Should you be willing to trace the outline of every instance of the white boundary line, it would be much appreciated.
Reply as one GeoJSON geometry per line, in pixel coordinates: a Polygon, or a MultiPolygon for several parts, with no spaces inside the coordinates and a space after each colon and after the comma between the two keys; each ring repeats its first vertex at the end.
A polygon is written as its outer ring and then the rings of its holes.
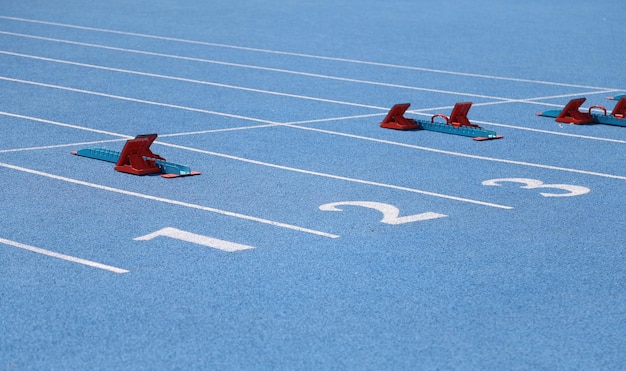
{"type": "Polygon", "coordinates": [[[358,139],[387,144],[415,149],[436,153],[460,157],[496,162],[533,167],[582,174],[621,180],[626,180],[626,176],[617,175],[597,172],[541,164],[522,161],[504,159],[485,156],[475,155],[420,146],[403,143],[363,136],[315,128],[296,125],[285,124],[284,126],[292,127],[297,129],[306,130],[358,139]]]}
{"type": "MultiPolygon", "coordinates": [[[[480,124],[526,131],[569,137],[592,140],[626,144],[626,140],[598,137],[576,134],[553,131],[528,127],[517,126],[486,121],[476,120],[472,119],[471,121],[480,124]]],[[[382,117],[388,113],[380,113],[359,115],[336,117],[288,122],[279,125],[290,126],[297,126],[309,124],[321,123],[339,121],[353,120],[365,118],[382,117]]],[[[412,114],[430,117],[432,113],[424,113],[427,111],[432,111],[448,109],[452,109],[453,105],[448,107],[426,108],[406,111],[412,114]]],[[[163,137],[185,135],[202,134],[211,132],[210,130],[204,131],[175,134],[167,134],[163,137]]],[[[483,105],[501,103],[499,102],[490,102],[483,105]]],[[[473,104],[475,106],[481,104],[473,104]]],[[[557,106],[562,108],[562,105],[557,106]]],[[[267,125],[270,126],[277,126],[275,125],[267,125]]]]}
{"type": "MultiPolygon", "coordinates": [[[[378,82],[363,80],[348,79],[340,77],[328,75],[310,73],[299,71],[228,62],[207,59],[144,51],[135,49],[122,48],[96,44],[24,34],[2,31],[0,31],[0,34],[68,44],[137,54],[182,60],[250,69],[255,69],[273,72],[291,74],[310,77],[352,82],[364,84],[390,86],[398,88],[417,89],[429,89],[400,85],[394,85],[378,82]]],[[[435,92],[451,94],[461,94],[469,96],[503,100],[499,102],[478,103],[474,105],[507,103],[515,101],[523,103],[544,104],[540,102],[532,102],[539,100],[585,95],[609,93],[620,91],[614,89],[581,93],[563,95],[544,97],[512,99],[514,98],[494,97],[431,89],[435,92]]],[[[11,55],[62,63],[72,64],[85,67],[100,68],[120,72],[143,74],[155,77],[179,79],[172,76],[165,76],[145,73],[137,71],[124,70],[80,63],[71,61],[54,59],[5,51],[2,53],[11,55]]],[[[321,99],[333,103],[339,103],[351,105],[358,105],[357,103],[341,102],[319,98],[299,96],[304,99],[321,99]]],[[[248,88],[234,86],[222,84],[215,84],[218,86],[247,90],[248,88]]],[[[185,81],[206,84],[213,84],[213,83],[188,79],[180,79],[181,81],[185,81]]],[[[268,94],[277,94],[277,92],[267,91],[268,94]]],[[[251,89],[251,91],[264,92],[261,90],[251,89]]],[[[377,108],[379,107],[364,105],[366,107],[377,108]]],[[[300,97],[295,94],[294,97],[300,97]]]]}
{"type": "MultiPolygon", "coordinates": [[[[380,110],[385,112],[334,118],[319,119],[290,122],[285,124],[267,120],[238,115],[171,104],[139,99],[80,89],[0,76],[0,80],[62,90],[114,99],[189,111],[262,123],[263,125],[248,127],[226,128],[175,134],[170,134],[166,136],[174,136],[209,133],[209,132],[243,130],[257,128],[286,125],[296,125],[370,117],[383,116],[389,108],[364,105],[359,106],[380,110]]],[[[505,127],[512,129],[531,131],[574,137],[611,142],[622,143],[623,141],[606,138],[602,138],[549,131],[545,131],[531,128],[483,121],[474,121],[489,125],[505,127]]],[[[579,96],[585,93],[575,93],[556,96],[533,98],[518,100],[477,103],[473,106],[482,106],[506,103],[525,103],[560,107],[563,105],[535,102],[536,99],[549,99],[563,97],[579,96]]],[[[429,116],[425,111],[451,109],[452,106],[424,108],[406,111],[415,114],[429,116]]],[[[23,118],[44,122],[53,123],[43,119],[39,119],[6,112],[0,112],[1,115],[23,118]]],[[[117,136],[122,135],[99,130],[80,127],[85,130],[117,136]]],[[[332,103],[354,105],[358,105],[348,102],[332,101],[332,103]]],[[[590,94],[604,94],[612,91],[598,91],[590,94]]],[[[56,123],[56,125],[63,125],[69,127],[73,125],[56,123]]],[[[129,139],[129,136],[122,136],[129,139]]],[[[317,100],[315,97],[310,99],[317,100]]]]}
{"type": "Polygon", "coordinates": [[[103,130],[90,128],[77,125],[70,124],[39,118],[28,116],[7,112],[0,111],[0,115],[6,116],[38,122],[55,125],[56,126],[64,127],[101,134],[118,137],[126,139],[132,139],[133,137],[112,132],[103,130]]]}
{"type": "MultiPolygon", "coordinates": [[[[332,103],[383,110],[387,108],[382,107],[342,101],[279,92],[245,87],[199,80],[149,73],[138,71],[108,67],[96,65],[31,55],[4,51],[0,50],[0,54],[43,61],[109,71],[170,80],[204,85],[232,89],[265,94],[317,101],[327,103],[332,103]]],[[[333,76],[306,74],[310,76],[330,79],[338,81],[380,86],[399,89],[404,89],[427,92],[463,96],[477,98],[497,100],[508,102],[517,102],[517,99],[452,91],[395,84],[348,78],[337,77],[333,76]]],[[[610,90],[606,92],[616,92],[619,90],[610,90]]]]}
{"type": "Polygon", "coordinates": [[[40,24],[52,26],[115,34],[129,36],[184,43],[239,50],[271,54],[283,55],[306,58],[375,66],[418,71],[461,76],[508,81],[548,85],[589,89],[610,90],[620,90],[615,88],[599,87],[576,84],[570,84],[538,80],[497,76],[484,74],[468,73],[410,66],[343,58],[282,51],[225,44],[154,35],[100,28],[75,25],[55,22],[45,21],[0,15],[0,19],[40,24]]]}
{"type": "MultiPolygon", "coordinates": [[[[286,93],[270,90],[251,88],[242,86],[226,84],[203,80],[192,79],[180,77],[98,65],[44,57],[28,54],[18,53],[0,50],[0,54],[36,60],[120,73],[189,83],[270,95],[342,105],[380,110],[385,110],[389,108],[367,104],[343,101],[297,94],[286,93]]],[[[523,103],[559,107],[558,104],[539,102],[541,100],[598,94],[606,94],[618,92],[621,90],[613,90],[589,91],[534,98],[511,98],[491,96],[487,95],[419,87],[364,80],[346,78],[334,76],[307,73],[287,70],[269,69],[276,72],[296,74],[306,76],[355,83],[421,91],[443,94],[455,95],[485,99],[497,100],[497,102],[480,102],[473,105],[479,106],[509,103],[523,103]]],[[[268,69],[247,65],[237,65],[228,63],[228,65],[247,68],[253,68],[268,69]]],[[[449,108],[447,107],[437,107],[439,108],[419,109],[413,111],[422,111],[449,108]]]]}
{"type": "MultiPolygon", "coordinates": [[[[159,144],[164,146],[186,150],[187,151],[200,153],[263,166],[305,174],[370,185],[379,187],[395,189],[415,193],[441,198],[504,209],[512,209],[512,207],[493,203],[474,200],[466,198],[453,196],[412,188],[377,182],[312,171],[274,164],[216,152],[209,151],[157,141],[155,144],[159,144]]],[[[72,179],[6,164],[0,163],[0,166],[3,166],[35,174],[47,176],[53,178],[113,191],[126,194],[123,190],[107,187],[72,179]]],[[[49,124],[69,127],[80,130],[81,126],[59,123],[52,121],[33,118],[31,119],[49,124]]],[[[71,144],[64,144],[56,146],[45,146],[32,148],[33,150],[54,148],[61,147],[67,147],[71,144]]],[[[9,114],[0,111],[0,114],[28,120],[28,116],[9,114]]],[[[129,138],[128,136],[120,134],[107,132],[109,135],[113,135],[118,137],[129,138]]],[[[17,152],[21,149],[8,150],[0,151],[0,153],[9,152],[17,152]]],[[[299,126],[276,124],[276,126],[283,126],[299,128],[299,126]]],[[[178,201],[167,200],[171,203],[183,203],[178,201]]],[[[130,191],[128,194],[138,196],[140,195],[130,191]]],[[[152,196],[141,195],[145,198],[149,198],[153,199],[152,196]]],[[[110,142],[110,140],[101,142],[110,142]]],[[[90,131],[92,129],[84,129],[90,131]]]]}
{"type": "MultiPolygon", "coordinates": [[[[60,89],[137,102],[164,106],[174,108],[183,109],[212,114],[230,117],[235,117],[252,121],[265,122],[270,126],[279,125],[296,127],[302,129],[315,130],[312,128],[305,128],[289,124],[280,124],[275,122],[205,110],[195,109],[188,107],[167,104],[89,91],[10,78],[0,77],[1,80],[4,80],[60,89]]],[[[48,61],[73,64],[86,67],[97,68],[119,72],[134,73],[153,77],[168,78],[190,82],[199,83],[205,83],[213,85],[215,83],[203,82],[198,80],[184,79],[161,75],[150,74],[141,72],[117,69],[112,68],[58,60],[7,52],[0,52],[1,53],[23,57],[30,57],[48,61]]],[[[488,159],[492,161],[496,161],[561,170],[621,179],[623,177],[613,175],[539,164],[528,163],[528,162],[482,157],[482,159],[488,159]]],[[[356,105],[369,108],[385,110],[387,108],[382,107],[363,105],[354,103],[326,100],[327,99],[309,97],[237,87],[229,86],[221,84],[216,85],[232,88],[239,88],[258,92],[281,95],[286,95],[292,97],[317,100],[328,102],[343,104],[356,105]]],[[[568,94],[556,96],[511,100],[506,98],[492,97],[496,99],[506,100],[507,102],[514,102],[540,104],[535,100],[578,95],[581,94],[568,94]]],[[[500,126],[532,131],[539,131],[539,130],[492,123],[496,126],[500,126]]],[[[429,149],[425,147],[413,146],[415,148],[436,152],[452,154],[452,152],[429,149]]],[[[574,135],[554,132],[550,134],[569,136],[574,135]]],[[[419,109],[421,110],[412,111],[420,114],[424,111],[434,109],[419,109]]],[[[487,102],[480,105],[493,104],[498,104],[504,102],[487,102]]],[[[455,153],[456,156],[462,156],[469,157],[473,155],[455,153]]],[[[600,92],[591,92],[594,93],[608,93],[615,90],[605,90],[600,92]]],[[[325,131],[337,135],[345,135],[345,134],[337,132],[325,131]]],[[[578,136],[579,138],[592,139],[593,137],[578,136]]],[[[607,141],[613,141],[621,143],[620,141],[605,139],[607,141]]],[[[481,158],[481,156],[474,156],[474,158],[481,158]]],[[[353,136],[354,137],[366,138],[367,137],[353,136]]],[[[372,137],[367,140],[374,140],[372,137]]]]}
{"type": "MultiPolygon", "coordinates": [[[[264,94],[336,104],[381,110],[385,110],[389,107],[384,107],[352,102],[342,101],[331,99],[259,89],[195,79],[186,78],[104,66],[46,57],[0,50],[0,54],[55,63],[135,75],[217,87],[264,94]]],[[[539,102],[539,100],[553,99],[567,97],[614,93],[622,90],[607,89],[598,91],[597,90],[542,97],[524,98],[509,98],[445,90],[379,82],[326,75],[307,73],[289,70],[273,69],[255,66],[226,63],[218,63],[244,68],[253,68],[283,73],[295,74],[310,77],[334,80],[338,81],[403,89],[469,97],[494,100],[498,102],[483,102],[475,103],[474,106],[510,103],[523,103],[556,107],[561,105],[549,103],[539,102]]],[[[438,109],[443,109],[448,107],[441,107],[437,108],[430,108],[427,110],[438,109]]],[[[427,109],[418,109],[414,111],[423,111],[427,109]]],[[[161,56],[174,57],[168,55],[161,56]]]]}
{"type": "MultiPolygon", "coordinates": [[[[209,151],[157,141],[156,140],[155,144],[166,146],[228,159],[294,172],[352,182],[399,190],[463,202],[504,209],[512,209],[512,207],[503,205],[448,195],[395,185],[371,181],[318,172],[274,164],[245,158],[216,152],[209,151]]],[[[126,194],[123,190],[93,184],[37,171],[6,164],[0,163],[0,166],[10,167],[14,169],[76,183],[114,191],[126,194]]],[[[80,130],[80,126],[65,124],[47,120],[36,119],[35,121],[39,121],[54,125],[58,124],[80,130]]],[[[64,145],[52,146],[36,147],[32,149],[46,149],[71,146],[68,144],[62,144],[64,145]]],[[[121,134],[107,132],[107,134],[127,138],[129,137],[121,134]]],[[[0,153],[7,152],[17,152],[19,149],[8,150],[0,151],[0,153]]],[[[24,119],[30,119],[26,116],[8,114],[24,119]]],[[[276,126],[283,126],[299,128],[298,126],[279,124],[276,126]]],[[[129,191],[129,194],[137,196],[139,195],[129,191]]],[[[152,196],[148,196],[142,195],[146,198],[152,198],[152,196]]],[[[178,203],[178,201],[173,201],[169,203],[178,203]]],[[[5,114],[0,111],[0,115],[5,114]]]]}
{"type": "MultiPolygon", "coordinates": [[[[298,125],[275,123],[271,125],[262,125],[262,127],[271,126],[281,126],[311,131],[369,141],[410,148],[453,156],[471,158],[488,161],[504,163],[562,171],[622,180],[626,180],[625,176],[568,168],[513,160],[482,156],[443,150],[369,137],[298,125]]],[[[259,165],[297,172],[366,184],[398,189],[416,193],[429,194],[433,196],[454,199],[456,196],[450,196],[398,186],[345,177],[295,168],[253,160],[216,152],[209,151],[157,141],[155,144],[221,157],[259,165]]],[[[53,121],[6,113],[0,111],[0,115],[5,115],[57,125],[69,127],[80,130],[93,130],[75,125],[59,123],[53,121]]],[[[622,143],[622,141],[608,139],[567,134],[569,136],[584,139],[607,141],[622,143]]],[[[33,150],[72,146],[71,143],[54,146],[32,147],[33,150]]],[[[15,152],[28,149],[11,149],[0,151],[0,153],[9,152],[15,152]]],[[[126,138],[130,137],[122,134],[106,132],[110,135],[126,138]]],[[[119,140],[103,140],[95,143],[103,143],[119,140]]],[[[566,135],[558,132],[545,132],[557,135],[566,135]]],[[[469,200],[473,203],[482,203],[481,201],[469,200]]],[[[172,134],[171,136],[178,136],[183,134],[172,134]]],[[[340,119],[350,119],[355,117],[348,117],[340,119]]],[[[170,136],[166,133],[163,137],[170,136]]]]}
{"type": "Polygon", "coordinates": [[[87,260],[39,248],[2,238],[0,238],[0,243],[19,248],[40,254],[84,265],[109,271],[120,274],[127,273],[130,271],[123,269],[87,260]]]}
{"type": "Polygon", "coordinates": [[[615,143],[626,144],[626,140],[597,137],[577,134],[558,132],[541,129],[520,127],[510,125],[477,120],[473,120],[471,121],[480,124],[515,129],[528,131],[561,136],[592,140],[610,142],[615,143]]]}
{"type": "Polygon", "coordinates": [[[78,93],[85,94],[126,101],[163,107],[177,109],[194,112],[202,113],[231,118],[267,124],[279,124],[272,121],[237,115],[224,113],[220,112],[189,107],[172,104],[158,102],[127,97],[92,91],[67,87],[56,85],[36,82],[32,81],[17,79],[0,76],[0,80],[13,82],[37,86],[68,91],[78,93]]]}
{"type": "MultiPolygon", "coordinates": [[[[609,142],[626,144],[626,140],[598,137],[576,134],[559,132],[547,130],[503,124],[486,121],[474,120],[470,121],[480,124],[514,129],[548,134],[575,138],[609,142]]],[[[373,114],[349,116],[337,117],[289,122],[280,125],[289,126],[302,126],[302,125],[337,121],[354,120],[364,118],[381,117],[387,114],[385,113],[380,113],[378,114],[373,114]]],[[[198,134],[210,133],[212,131],[208,130],[204,132],[194,132],[175,134],[169,134],[163,135],[163,137],[198,134]]],[[[417,115],[428,116],[432,115],[421,112],[423,110],[415,110],[410,112],[417,115]]],[[[433,109],[424,109],[423,111],[435,110],[433,109]]],[[[371,138],[370,139],[375,140],[375,138],[371,138]]]]}
{"type": "Polygon", "coordinates": [[[514,207],[499,204],[486,202],[427,191],[406,187],[354,178],[347,177],[297,168],[269,163],[240,157],[226,154],[167,143],[158,141],[154,143],[165,146],[209,155],[263,166],[282,170],[328,178],[356,183],[404,191],[425,195],[446,199],[480,205],[509,210],[514,207]]]}
{"type": "MultiPolygon", "coordinates": [[[[471,104],[473,107],[498,105],[502,104],[521,103],[546,106],[557,107],[561,108],[565,105],[562,104],[542,102],[540,100],[547,100],[563,98],[568,98],[592,95],[605,94],[617,92],[623,90],[596,90],[590,91],[556,95],[509,100],[481,102],[471,104]]],[[[455,106],[444,106],[440,107],[418,108],[417,109],[407,110],[407,113],[424,114],[429,111],[444,110],[450,110],[455,106]]]]}
{"type": "Polygon", "coordinates": [[[270,220],[237,213],[218,209],[195,204],[140,193],[88,182],[44,172],[22,167],[0,162],[0,166],[30,174],[37,175],[74,184],[80,185],[102,190],[135,197],[174,205],[201,210],[237,218],[261,223],[283,228],[316,235],[331,238],[338,238],[338,235],[323,232],[315,230],[270,220]]]}

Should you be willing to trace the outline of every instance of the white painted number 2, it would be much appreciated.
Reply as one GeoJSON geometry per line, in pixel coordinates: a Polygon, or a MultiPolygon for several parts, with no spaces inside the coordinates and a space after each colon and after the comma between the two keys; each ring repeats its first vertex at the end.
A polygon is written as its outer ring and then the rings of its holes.
{"type": "Polygon", "coordinates": [[[413,222],[422,221],[445,217],[448,215],[430,212],[400,217],[400,213],[399,209],[392,205],[378,202],[364,201],[344,201],[342,202],[329,203],[320,206],[319,209],[323,211],[344,211],[338,206],[355,206],[373,209],[380,211],[383,215],[381,222],[387,224],[396,225],[413,222]]]}
{"type": "Polygon", "coordinates": [[[591,191],[589,188],[581,186],[565,184],[545,184],[539,180],[523,178],[504,178],[500,179],[495,179],[483,181],[482,184],[488,186],[500,186],[502,182],[510,182],[523,184],[522,189],[556,189],[565,191],[568,193],[554,193],[540,192],[541,195],[545,197],[566,197],[583,195],[591,191]]]}

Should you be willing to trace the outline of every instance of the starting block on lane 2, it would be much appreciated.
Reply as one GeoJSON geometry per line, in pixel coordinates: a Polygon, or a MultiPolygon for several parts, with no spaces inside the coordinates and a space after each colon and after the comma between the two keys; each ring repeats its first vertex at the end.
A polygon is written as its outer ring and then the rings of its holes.
{"type": "Polygon", "coordinates": [[[404,114],[411,105],[408,103],[394,105],[380,125],[383,128],[398,130],[426,130],[450,134],[470,137],[474,140],[479,141],[498,139],[502,138],[502,135],[497,135],[495,131],[487,130],[477,125],[471,123],[467,117],[467,114],[473,102],[456,103],[449,117],[443,114],[436,114],[432,116],[430,121],[420,120],[404,117],[404,114]],[[444,119],[446,122],[434,121],[437,117],[444,119]]]}
{"type": "Polygon", "coordinates": [[[589,124],[602,124],[626,127],[626,95],[621,97],[611,113],[607,115],[607,110],[604,106],[598,105],[591,106],[585,111],[580,110],[581,105],[586,101],[586,98],[578,98],[570,100],[566,106],[561,110],[549,110],[537,113],[538,116],[553,117],[558,122],[578,125],[589,124]],[[602,114],[591,112],[601,110],[602,114]]]}
{"type": "Polygon", "coordinates": [[[162,177],[169,178],[198,175],[202,173],[196,171],[192,171],[188,166],[167,162],[165,158],[153,153],[150,149],[151,144],[156,140],[158,134],[149,134],[145,135],[139,135],[134,138],[127,141],[121,152],[99,148],[87,148],[72,152],[72,154],[80,156],[108,162],[115,163],[114,169],[117,171],[136,175],[161,174],[162,177]]]}

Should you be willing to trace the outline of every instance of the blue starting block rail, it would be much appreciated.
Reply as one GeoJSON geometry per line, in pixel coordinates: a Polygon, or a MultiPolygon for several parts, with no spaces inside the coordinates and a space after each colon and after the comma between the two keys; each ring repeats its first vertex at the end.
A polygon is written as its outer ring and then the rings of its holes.
{"type": "Polygon", "coordinates": [[[99,148],[88,148],[86,149],[82,149],[71,153],[80,156],[99,160],[114,163],[119,162],[120,152],[112,150],[99,148]]]}
{"type": "Polygon", "coordinates": [[[444,133],[469,137],[479,141],[482,140],[499,139],[503,137],[499,135],[494,131],[485,129],[481,127],[477,127],[462,125],[456,125],[453,123],[443,123],[434,121],[418,120],[414,120],[419,125],[419,129],[444,133]]]}

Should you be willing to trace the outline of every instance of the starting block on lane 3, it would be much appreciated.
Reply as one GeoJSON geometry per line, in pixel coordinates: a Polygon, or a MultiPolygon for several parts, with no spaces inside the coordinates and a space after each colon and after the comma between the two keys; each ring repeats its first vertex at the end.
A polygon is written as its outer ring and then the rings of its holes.
{"type": "Polygon", "coordinates": [[[188,166],[167,162],[165,158],[153,153],[150,149],[151,144],[156,140],[158,134],[148,134],[146,135],[139,135],[134,138],[127,141],[121,152],[99,148],[88,148],[71,152],[72,154],[93,159],[114,163],[116,164],[114,168],[117,171],[136,175],[161,174],[162,177],[169,178],[198,175],[202,173],[196,171],[192,171],[188,166]]]}
{"type": "Polygon", "coordinates": [[[449,117],[443,114],[436,114],[432,116],[430,121],[413,119],[404,117],[404,114],[411,105],[408,103],[394,105],[380,125],[383,128],[398,130],[426,130],[450,134],[470,137],[474,140],[479,141],[498,139],[502,138],[502,135],[497,135],[495,131],[487,130],[477,125],[471,123],[467,117],[467,114],[473,102],[456,103],[449,117]],[[444,119],[446,122],[434,121],[437,117],[444,119]]]}
{"type": "Polygon", "coordinates": [[[604,106],[598,105],[591,106],[585,111],[580,110],[581,105],[586,101],[586,98],[578,98],[570,100],[566,106],[561,110],[549,110],[537,113],[538,116],[553,117],[558,122],[578,125],[589,124],[602,124],[626,127],[626,95],[621,97],[611,113],[607,115],[607,111],[604,106]],[[594,110],[602,110],[602,114],[591,112],[594,110]]]}

